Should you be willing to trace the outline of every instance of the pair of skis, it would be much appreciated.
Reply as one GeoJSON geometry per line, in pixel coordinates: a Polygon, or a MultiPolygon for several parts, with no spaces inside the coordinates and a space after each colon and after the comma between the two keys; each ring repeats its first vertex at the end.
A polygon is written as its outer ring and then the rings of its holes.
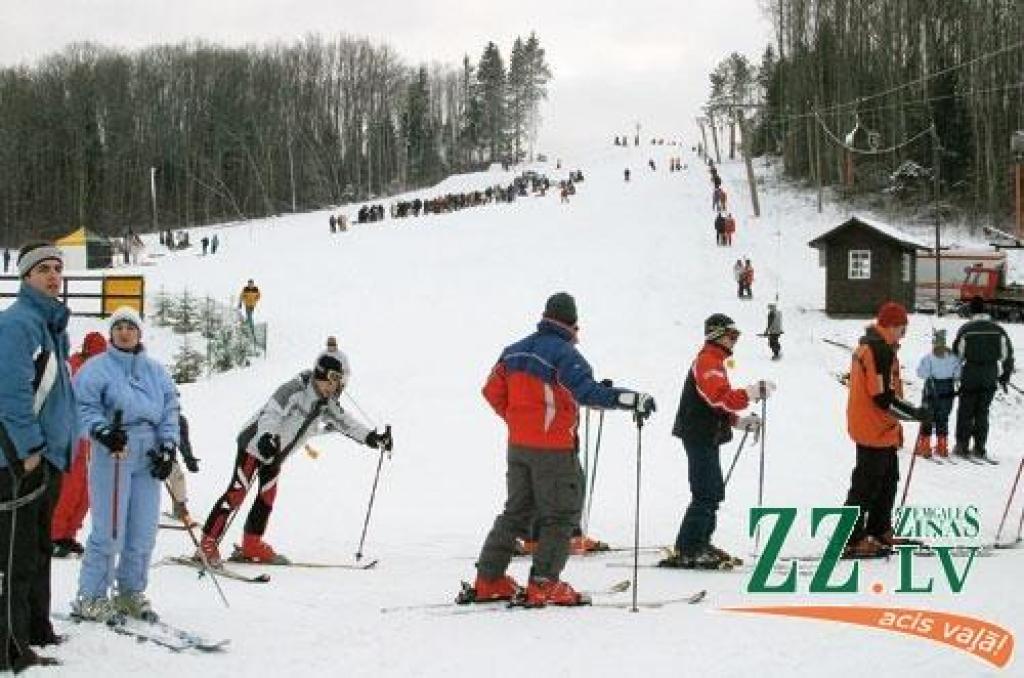
{"type": "Polygon", "coordinates": [[[214,652],[224,650],[230,643],[229,639],[210,639],[200,634],[160,621],[145,621],[122,615],[118,615],[108,621],[104,622],[86,619],[74,614],[67,615],[55,612],[54,618],[79,624],[86,623],[105,628],[118,635],[129,637],[139,642],[148,642],[176,653],[192,650],[203,652],[214,652]]]}
{"type": "MultiPolygon", "coordinates": [[[[380,562],[377,558],[361,563],[337,563],[315,562],[291,562],[284,564],[251,563],[246,561],[227,561],[231,563],[242,565],[262,565],[275,568],[335,569],[356,570],[371,570],[380,562]]],[[[214,574],[230,579],[247,583],[267,583],[271,580],[269,574],[248,575],[226,565],[212,568],[214,574]]],[[[203,564],[189,556],[171,556],[156,564],[173,564],[188,567],[196,570],[203,574],[204,570],[203,564]]]]}

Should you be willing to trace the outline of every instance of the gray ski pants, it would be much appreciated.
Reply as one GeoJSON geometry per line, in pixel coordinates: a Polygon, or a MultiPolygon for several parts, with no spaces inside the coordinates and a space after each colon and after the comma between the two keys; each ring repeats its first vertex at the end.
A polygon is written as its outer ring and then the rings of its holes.
{"type": "Polygon", "coordinates": [[[579,523],[583,502],[583,473],[575,451],[559,451],[537,450],[509,445],[507,456],[507,498],[503,513],[498,516],[483,545],[477,565],[478,573],[487,579],[503,576],[514,553],[516,538],[530,533],[531,523],[536,519],[538,542],[533,558],[531,577],[558,579],[569,556],[571,537],[574,529],[579,523]]]}

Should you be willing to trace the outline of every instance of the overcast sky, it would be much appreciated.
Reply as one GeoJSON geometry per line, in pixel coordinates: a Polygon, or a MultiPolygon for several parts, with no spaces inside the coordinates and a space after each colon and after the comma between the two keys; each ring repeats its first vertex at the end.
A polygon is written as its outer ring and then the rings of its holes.
{"type": "Polygon", "coordinates": [[[640,121],[643,135],[669,136],[683,134],[692,142],[693,118],[708,91],[708,73],[715,63],[735,49],[757,62],[771,33],[757,0],[631,0],[615,2],[604,0],[515,0],[501,3],[458,0],[173,0],[0,0],[0,65],[27,64],[72,42],[86,40],[127,48],[198,38],[233,45],[295,39],[311,31],[327,35],[343,32],[389,43],[409,62],[436,61],[457,65],[465,52],[477,61],[487,40],[495,40],[507,60],[513,38],[536,30],[553,72],[538,149],[558,154],[594,147],[595,143],[632,130],[640,121]]]}

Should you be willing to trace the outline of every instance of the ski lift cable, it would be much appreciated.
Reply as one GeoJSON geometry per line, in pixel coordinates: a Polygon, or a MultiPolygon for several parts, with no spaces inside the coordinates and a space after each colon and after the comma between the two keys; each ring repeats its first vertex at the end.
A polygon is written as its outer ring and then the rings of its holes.
{"type": "Polygon", "coordinates": [[[934,128],[933,123],[921,131],[904,141],[887,148],[870,150],[855,148],[839,138],[831,131],[819,115],[814,115],[826,134],[834,143],[840,146],[849,152],[864,155],[879,155],[891,153],[904,147],[931,133],[934,128]]]}

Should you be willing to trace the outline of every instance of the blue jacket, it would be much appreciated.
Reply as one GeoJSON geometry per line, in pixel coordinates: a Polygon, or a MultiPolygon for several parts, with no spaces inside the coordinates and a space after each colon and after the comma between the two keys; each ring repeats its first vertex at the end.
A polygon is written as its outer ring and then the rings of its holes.
{"type": "MultiPolygon", "coordinates": [[[[74,385],[78,400],[79,418],[82,429],[91,435],[99,426],[113,424],[116,410],[122,410],[122,425],[128,434],[130,451],[145,453],[165,442],[179,443],[179,405],[175,387],[165,367],[147,356],[141,348],[137,353],[124,352],[111,345],[106,352],[88,361],[76,375],[74,385]]],[[[97,441],[100,449],[106,449],[97,441]]]]}
{"type": "Polygon", "coordinates": [[[0,422],[14,449],[0,454],[0,467],[8,467],[7,454],[14,454],[20,461],[39,451],[56,467],[63,471],[69,467],[74,442],[77,437],[76,401],[67,364],[70,346],[66,330],[70,312],[61,302],[23,283],[16,302],[0,315],[0,354],[3,358],[3,368],[0,372],[0,422]]]}

